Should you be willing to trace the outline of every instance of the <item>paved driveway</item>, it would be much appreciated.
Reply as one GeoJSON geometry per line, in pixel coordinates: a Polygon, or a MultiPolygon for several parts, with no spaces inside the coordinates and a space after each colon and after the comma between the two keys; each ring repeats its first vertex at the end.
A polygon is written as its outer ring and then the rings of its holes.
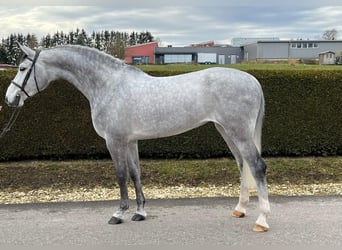
{"type": "Polygon", "coordinates": [[[0,246],[17,244],[22,245],[82,245],[86,246],[97,245],[122,245],[135,244],[139,245],[180,244],[209,245],[215,244],[224,245],[310,245],[342,245],[342,196],[302,197],[283,197],[276,196],[270,197],[272,213],[269,219],[270,231],[266,233],[254,233],[251,229],[258,215],[257,200],[253,197],[249,206],[248,215],[243,219],[232,218],[230,214],[236,203],[238,198],[212,198],[168,200],[147,200],[148,220],[141,222],[133,222],[129,219],[135,212],[135,202],[131,201],[131,209],[128,213],[125,223],[118,225],[108,225],[107,221],[118,205],[118,201],[107,202],[57,203],[13,205],[0,205],[0,246]]]}

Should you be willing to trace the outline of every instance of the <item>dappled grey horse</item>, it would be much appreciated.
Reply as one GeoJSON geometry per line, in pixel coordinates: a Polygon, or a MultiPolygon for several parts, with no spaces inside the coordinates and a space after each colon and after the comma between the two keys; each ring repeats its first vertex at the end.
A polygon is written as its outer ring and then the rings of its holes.
{"type": "Polygon", "coordinates": [[[261,155],[261,134],[264,111],[264,99],[261,87],[257,80],[251,75],[237,70],[225,68],[212,68],[182,75],[166,77],[153,77],[134,67],[125,64],[121,61],[95,49],[77,46],[65,46],[42,50],[33,50],[25,46],[20,46],[25,55],[20,64],[18,72],[8,88],[6,95],[6,103],[13,107],[22,107],[26,99],[45,89],[51,81],[62,79],[71,83],[89,100],[93,125],[96,131],[105,141],[114,163],[120,189],[121,199],[119,208],[113,215],[109,222],[111,224],[119,224],[123,222],[125,212],[128,208],[127,169],[133,181],[136,193],[137,209],[131,220],[138,221],[146,219],[146,213],[144,208],[145,200],[142,189],[138,151],[138,140],[172,136],[192,129],[212,121],[227,144],[236,159],[241,175],[240,199],[232,215],[236,217],[244,217],[249,199],[249,189],[256,184],[259,198],[260,214],[253,228],[254,231],[267,231],[269,227],[266,220],[270,210],[269,206],[265,175],[266,167],[261,155]]]}

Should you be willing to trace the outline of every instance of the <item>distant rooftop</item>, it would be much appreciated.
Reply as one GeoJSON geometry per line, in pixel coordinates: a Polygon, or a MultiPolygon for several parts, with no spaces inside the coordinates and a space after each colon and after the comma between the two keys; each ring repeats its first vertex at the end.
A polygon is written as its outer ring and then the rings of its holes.
{"type": "Polygon", "coordinates": [[[277,37],[268,37],[256,38],[258,37],[252,38],[245,38],[241,37],[239,38],[232,38],[231,42],[232,46],[236,47],[240,47],[245,45],[255,43],[259,41],[278,41],[281,39],[277,37]]]}

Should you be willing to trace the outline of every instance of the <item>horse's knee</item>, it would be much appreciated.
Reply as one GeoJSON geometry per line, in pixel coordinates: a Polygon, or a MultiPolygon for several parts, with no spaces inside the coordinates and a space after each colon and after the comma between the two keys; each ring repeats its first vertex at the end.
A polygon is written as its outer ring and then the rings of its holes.
{"type": "Polygon", "coordinates": [[[126,169],[118,169],[117,167],[116,172],[117,181],[120,186],[125,185],[126,185],[127,181],[127,174],[126,169]]]}

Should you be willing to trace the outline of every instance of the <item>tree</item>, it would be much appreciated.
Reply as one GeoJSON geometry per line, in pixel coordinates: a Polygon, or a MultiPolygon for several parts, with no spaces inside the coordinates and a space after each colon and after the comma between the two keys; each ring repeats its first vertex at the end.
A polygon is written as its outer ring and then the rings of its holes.
{"type": "Polygon", "coordinates": [[[9,63],[8,58],[8,54],[6,49],[2,46],[0,46],[0,63],[3,64],[7,64],[9,63]]]}
{"type": "Polygon", "coordinates": [[[22,53],[17,44],[17,42],[27,45],[32,48],[42,47],[43,48],[49,48],[54,46],[72,44],[78,44],[78,45],[94,47],[109,54],[121,59],[124,59],[125,55],[125,48],[128,46],[147,43],[155,40],[151,33],[147,31],[138,33],[133,31],[130,35],[126,32],[114,31],[115,30],[108,31],[108,30],[97,32],[93,31],[89,37],[84,29],[77,28],[76,31],[70,31],[69,33],[65,33],[62,31],[58,31],[54,34],[48,34],[40,39],[40,43],[34,34],[28,34],[25,36],[22,34],[11,34],[8,38],[3,38],[0,42],[0,63],[18,64],[22,53]]]}
{"type": "Polygon", "coordinates": [[[53,46],[53,42],[52,38],[50,34],[47,34],[44,38],[44,35],[41,41],[41,46],[45,48],[49,48],[49,47],[53,46]]]}
{"type": "Polygon", "coordinates": [[[322,38],[325,40],[335,40],[337,39],[337,35],[338,31],[336,29],[332,29],[330,30],[326,30],[323,34],[322,38]]]}
{"type": "Polygon", "coordinates": [[[113,40],[108,43],[106,47],[106,53],[110,54],[120,59],[124,59],[125,55],[125,49],[127,41],[126,42],[128,35],[124,33],[116,32],[113,40]]]}
{"type": "Polygon", "coordinates": [[[137,33],[133,31],[129,36],[129,40],[128,43],[131,47],[132,46],[137,44],[137,38],[138,34],[137,33]]]}
{"type": "Polygon", "coordinates": [[[38,47],[38,41],[37,37],[33,34],[33,35],[28,34],[26,39],[27,41],[27,43],[28,47],[33,48],[31,49],[36,48],[38,47]]]}
{"type": "Polygon", "coordinates": [[[76,31],[76,39],[75,44],[85,46],[89,45],[87,35],[85,30],[83,29],[80,31],[78,28],[76,31]]]}
{"type": "Polygon", "coordinates": [[[7,40],[6,43],[6,47],[8,55],[8,63],[14,65],[18,65],[19,61],[20,57],[21,59],[22,52],[18,46],[17,43],[18,42],[22,44],[23,44],[26,42],[24,36],[21,34],[11,34],[7,40]]]}

